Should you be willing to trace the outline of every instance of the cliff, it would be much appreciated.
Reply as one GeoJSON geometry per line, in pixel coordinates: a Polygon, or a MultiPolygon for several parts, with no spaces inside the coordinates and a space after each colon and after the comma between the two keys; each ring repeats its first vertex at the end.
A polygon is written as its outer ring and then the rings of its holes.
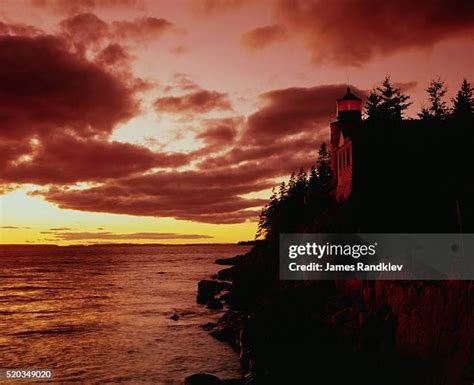
{"type": "Polygon", "coordinates": [[[329,190],[298,190],[298,180],[293,183],[293,192],[279,199],[275,198],[265,240],[255,246],[248,254],[217,262],[230,266],[218,272],[215,279],[232,282],[227,292],[220,297],[230,308],[216,325],[208,325],[211,335],[232,345],[240,354],[241,364],[248,384],[258,385],[275,384],[363,384],[472,385],[474,378],[473,282],[466,281],[280,281],[278,271],[278,234],[284,232],[415,232],[423,233],[474,232],[474,179],[469,155],[474,145],[474,130],[472,126],[458,126],[454,123],[429,121],[403,121],[381,127],[375,123],[365,123],[353,141],[357,149],[357,172],[353,174],[352,192],[348,200],[342,203],[335,202],[329,190]],[[447,150],[446,143],[456,144],[456,152],[447,150]]]}

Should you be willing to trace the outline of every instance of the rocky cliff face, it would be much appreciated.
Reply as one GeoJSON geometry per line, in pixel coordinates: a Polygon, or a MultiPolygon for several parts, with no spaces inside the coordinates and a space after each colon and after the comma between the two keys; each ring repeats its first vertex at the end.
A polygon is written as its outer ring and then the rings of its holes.
{"type": "Polygon", "coordinates": [[[278,280],[275,263],[276,257],[274,248],[267,244],[253,249],[248,255],[233,261],[234,265],[216,276],[233,282],[223,299],[232,307],[210,333],[219,340],[228,342],[240,353],[242,368],[249,384],[387,384],[471,385],[474,377],[473,338],[474,334],[472,306],[473,283],[464,281],[364,281],[286,282],[278,280]]]}

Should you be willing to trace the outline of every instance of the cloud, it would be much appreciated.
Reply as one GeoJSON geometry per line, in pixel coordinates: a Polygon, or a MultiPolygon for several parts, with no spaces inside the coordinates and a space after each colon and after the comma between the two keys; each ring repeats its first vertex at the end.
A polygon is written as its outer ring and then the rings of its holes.
{"type": "Polygon", "coordinates": [[[71,228],[67,227],[60,227],[56,228],[51,228],[48,230],[53,231],[68,231],[72,230],[71,228]]]}
{"type": "Polygon", "coordinates": [[[92,139],[79,139],[72,136],[59,135],[51,137],[41,142],[32,154],[30,160],[13,162],[4,167],[1,179],[17,183],[54,184],[66,184],[81,181],[99,181],[145,171],[154,167],[177,167],[188,163],[188,156],[183,154],[163,153],[155,153],[142,146],[125,143],[92,139]]]}
{"type": "Polygon", "coordinates": [[[279,0],[278,7],[279,20],[291,31],[304,39],[315,63],[331,62],[343,65],[360,65],[376,57],[385,56],[408,49],[425,50],[444,40],[462,36],[469,39],[474,31],[474,3],[470,0],[461,0],[453,4],[441,1],[423,0],[414,2],[410,0],[391,1],[366,0],[358,1],[342,0],[332,4],[319,0],[279,0]]]}
{"type": "Polygon", "coordinates": [[[0,36],[0,182],[5,185],[14,183],[67,184],[82,181],[99,181],[147,171],[152,168],[177,167],[185,164],[190,160],[187,154],[154,152],[145,147],[133,144],[112,141],[108,138],[118,124],[125,122],[140,112],[135,93],[139,90],[137,80],[128,74],[113,73],[104,68],[105,63],[120,59],[125,53],[120,46],[109,46],[108,55],[103,50],[96,61],[90,61],[79,53],[71,51],[66,41],[60,36],[42,34],[34,36],[0,36]]]}
{"type": "Polygon", "coordinates": [[[401,92],[406,92],[415,89],[418,85],[419,82],[417,81],[411,81],[407,82],[395,82],[393,85],[401,90],[401,92]]]}
{"type": "Polygon", "coordinates": [[[0,226],[1,229],[19,229],[19,227],[15,226],[0,226]]]}
{"type": "Polygon", "coordinates": [[[256,28],[246,32],[242,35],[241,39],[241,43],[243,47],[250,51],[258,51],[278,42],[284,41],[289,37],[285,29],[281,26],[275,24],[256,28]]]}
{"type": "Polygon", "coordinates": [[[121,45],[117,43],[112,43],[108,45],[97,54],[95,58],[95,62],[102,66],[107,67],[109,66],[117,68],[117,66],[123,65],[127,65],[130,59],[130,55],[125,48],[121,45]]]}
{"type": "Polygon", "coordinates": [[[172,84],[164,87],[164,92],[169,92],[176,89],[181,91],[186,92],[201,90],[201,87],[187,75],[182,73],[174,73],[172,79],[172,84]]]}
{"type": "Polygon", "coordinates": [[[192,6],[194,11],[198,14],[203,15],[213,15],[228,11],[235,10],[240,8],[251,1],[247,0],[193,0],[192,6]]]}
{"type": "Polygon", "coordinates": [[[260,206],[266,201],[259,199],[244,199],[241,195],[271,187],[273,184],[266,180],[266,176],[257,168],[244,166],[234,169],[211,170],[205,171],[198,170],[182,171],[167,171],[130,178],[116,179],[101,186],[84,190],[52,188],[47,193],[35,193],[44,195],[46,199],[56,204],[60,207],[86,211],[104,212],[145,216],[167,217],[211,223],[235,223],[250,218],[255,219],[258,210],[247,210],[247,209],[260,206]]]}
{"type": "Polygon", "coordinates": [[[30,0],[31,4],[37,7],[49,10],[55,13],[64,14],[75,14],[94,9],[95,8],[129,8],[133,7],[142,8],[142,0],[30,0]]]}
{"type": "Polygon", "coordinates": [[[211,119],[206,119],[203,123],[206,127],[204,131],[200,132],[196,137],[211,145],[228,145],[232,143],[235,138],[237,134],[237,128],[239,124],[242,124],[242,117],[235,117],[233,118],[211,119]]]}
{"type": "Polygon", "coordinates": [[[166,112],[169,113],[189,113],[187,114],[205,113],[216,110],[232,110],[232,106],[227,94],[208,90],[201,89],[190,93],[179,96],[160,97],[155,101],[154,106],[158,113],[166,112]]]}
{"type": "MultiPolygon", "coordinates": [[[[179,239],[183,240],[209,239],[213,238],[212,236],[196,234],[165,233],[151,232],[143,232],[123,234],[117,234],[109,232],[64,232],[56,233],[48,232],[55,235],[56,240],[74,241],[83,240],[157,240],[175,240],[179,239]]],[[[41,233],[47,233],[46,231],[41,233]]]]}
{"type": "Polygon", "coordinates": [[[160,37],[166,32],[170,31],[174,24],[163,18],[149,17],[140,17],[133,20],[118,20],[107,23],[93,13],[87,12],[68,17],[60,22],[61,31],[76,43],[91,44],[98,44],[106,40],[110,42],[125,41],[142,42],[160,37]]]}
{"type": "Polygon", "coordinates": [[[61,132],[68,130],[82,137],[107,134],[120,122],[126,121],[137,113],[139,104],[134,100],[132,91],[122,79],[115,77],[98,66],[77,55],[69,52],[64,41],[54,36],[42,35],[37,37],[19,36],[0,36],[0,114],[2,121],[0,128],[0,138],[16,138],[48,133],[61,132]]]}
{"type": "Polygon", "coordinates": [[[170,50],[170,52],[176,55],[181,55],[185,54],[189,52],[189,48],[185,46],[181,45],[179,45],[172,47],[170,50]]]}
{"type": "MultiPolygon", "coordinates": [[[[205,129],[196,135],[205,143],[205,149],[196,151],[192,156],[196,160],[195,169],[184,171],[163,171],[108,180],[99,186],[83,189],[68,189],[57,187],[36,194],[63,208],[85,211],[146,216],[165,217],[209,223],[238,223],[257,219],[262,205],[266,203],[266,199],[249,198],[245,195],[275,187],[275,178],[285,177],[302,166],[307,168],[316,162],[319,145],[329,139],[328,126],[335,111],[335,101],[345,93],[346,85],[326,85],[309,88],[290,88],[271,91],[262,95],[263,106],[246,120],[241,117],[204,120],[205,129]]],[[[355,88],[354,92],[361,96],[365,93],[355,88]]]]}
{"type": "MultiPolygon", "coordinates": [[[[311,132],[315,133],[321,125],[327,125],[335,114],[335,101],[346,93],[346,85],[325,85],[306,88],[302,87],[295,87],[271,91],[260,96],[265,105],[248,118],[248,125],[243,137],[248,143],[257,142],[271,138],[278,138],[290,135],[296,135],[306,132],[311,132]]],[[[352,87],[353,91],[362,98],[365,94],[365,91],[352,87]]]]}
{"type": "Polygon", "coordinates": [[[41,32],[38,28],[31,26],[23,24],[16,23],[12,24],[13,23],[8,23],[8,24],[1,21],[0,22],[0,35],[19,35],[34,36],[40,34],[41,32]]]}
{"type": "Polygon", "coordinates": [[[63,32],[72,38],[76,41],[81,41],[89,43],[97,43],[109,35],[109,25],[92,13],[82,13],[65,19],[60,22],[60,26],[63,32]]]}
{"type": "MultiPolygon", "coordinates": [[[[303,166],[307,167],[315,163],[318,146],[328,135],[327,127],[335,111],[335,100],[345,93],[345,85],[328,85],[308,88],[294,87],[267,92],[261,95],[261,107],[247,118],[240,116],[216,119],[202,119],[202,128],[195,136],[204,146],[189,153],[154,152],[143,146],[111,140],[111,135],[117,126],[139,113],[134,75],[108,70],[109,66],[126,60],[127,51],[121,44],[113,43],[101,47],[91,58],[69,44],[64,34],[56,36],[42,34],[33,36],[0,36],[0,180],[4,185],[28,183],[47,185],[46,189],[31,193],[63,208],[84,211],[173,218],[208,223],[237,223],[256,220],[265,199],[255,198],[254,193],[274,187],[276,178],[283,177],[303,166]],[[92,186],[71,186],[78,182],[93,182],[92,186]],[[177,168],[188,166],[184,172],[177,168]]],[[[184,74],[175,74],[173,90],[179,89],[183,95],[162,97],[156,100],[154,106],[157,111],[179,114],[195,114],[233,110],[228,94],[201,88],[184,74]]],[[[86,40],[97,39],[85,29],[86,40]]],[[[55,229],[49,231],[62,234],[71,231],[55,229]]],[[[354,89],[361,97],[364,92],[354,89]]]]}
{"type": "Polygon", "coordinates": [[[164,18],[148,17],[141,17],[143,18],[138,18],[132,21],[113,21],[111,26],[112,30],[112,35],[117,38],[128,39],[139,41],[158,38],[164,33],[168,31],[172,28],[173,24],[164,18]]]}

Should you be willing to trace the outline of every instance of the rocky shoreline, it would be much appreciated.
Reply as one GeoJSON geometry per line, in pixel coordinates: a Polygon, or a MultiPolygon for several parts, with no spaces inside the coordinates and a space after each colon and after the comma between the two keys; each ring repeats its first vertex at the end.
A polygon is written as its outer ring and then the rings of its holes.
{"type": "Polygon", "coordinates": [[[217,323],[209,323],[201,326],[213,337],[228,344],[239,353],[244,379],[222,380],[202,374],[196,377],[186,379],[186,384],[241,384],[256,385],[279,384],[348,384],[436,384],[451,385],[472,384],[473,362],[472,296],[474,287],[471,281],[324,281],[279,281],[277,271],[278,257],[272,241],[254,247],[248,254],[215,261],[219,265],[227,266],[210,279],[198,283],[197,302],[212,308],[220,308],[225,305],[228,309],[217,323]]]}

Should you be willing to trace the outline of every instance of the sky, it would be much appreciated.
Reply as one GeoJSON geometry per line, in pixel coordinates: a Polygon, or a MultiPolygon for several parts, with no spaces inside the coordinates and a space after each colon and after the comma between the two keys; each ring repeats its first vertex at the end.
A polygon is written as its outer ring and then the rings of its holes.
{"type": "Polygon", "coordinates": [[[186,243],[233,242],[254,238],[259,212],[275,187],[297,169],[315,164],[320,143],[329,141],[329,124],[335,117],[335,102],[349,85],[362,98],[388,75],[394,83],[412,98],[407,117],[414,117],[427,100],[425,90],[431,79],[441,78],[448,87],[447,101],[454,96],[463,78],[474,81],[474,1],[440,1],[432,0],[385,2],[374,0],[174,0],[0,0],[0,243],[72,244],[107,243],[186,243]]]}

